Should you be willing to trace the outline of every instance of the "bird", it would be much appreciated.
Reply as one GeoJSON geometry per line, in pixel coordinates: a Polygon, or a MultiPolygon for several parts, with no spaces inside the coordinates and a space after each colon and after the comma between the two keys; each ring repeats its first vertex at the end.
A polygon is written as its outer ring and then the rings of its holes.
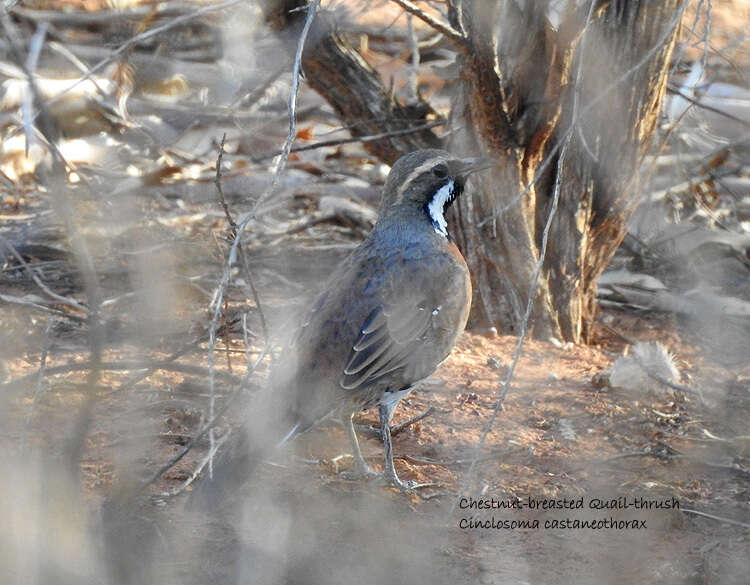
{"type": "Polygon", "coordinates": [[[345,424],[351,445],[354,466],[348,477],[376,476],[401,491],[412,491],[421,486],[412,481],[401,481],[394,468],[390,429],[391,418],[400,401],[435,370],[450,355],[467,322],[473,294],[468,266],[449,233],[445,213],[464,190],[468,176],[491,165],[487,158],[458,158],[443,150],[425,149],[404,155],[393,164],[384,186],[376,224],[365,240],[335,269],[302,318],[272,368],[262,405],[254,407],[253,424],[247,425],[232,449],[223,471],[219,461],[219,479],[241,481],[248,470],[247,461],[258,461],[258,451],[273,449],[329,419],[338,418],[345,424]],[[383,473],[377,475],[363,459],[352,418],[368,408],[378,408],[384,457],[383,473]]]}

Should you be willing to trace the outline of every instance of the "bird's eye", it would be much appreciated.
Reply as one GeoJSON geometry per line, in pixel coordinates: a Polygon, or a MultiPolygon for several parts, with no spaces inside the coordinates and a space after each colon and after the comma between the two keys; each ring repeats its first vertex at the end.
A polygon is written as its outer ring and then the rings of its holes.
{"type": "Polygon", "coordinates": [[[445,178],[448,174],[448,169],[446,165],[441,163],[433,167],[432,171],[435,176],[439,178],[445,178]]]}

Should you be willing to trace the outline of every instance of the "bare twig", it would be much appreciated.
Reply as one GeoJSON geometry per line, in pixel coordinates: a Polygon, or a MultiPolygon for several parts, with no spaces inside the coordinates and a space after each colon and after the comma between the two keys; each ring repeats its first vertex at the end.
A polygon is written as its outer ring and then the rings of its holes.
{"type": "MultiPolygon", "coordinates": [[[[689,462],[698,465],[740,476],[745,479],[750,478],[750,470],[738,465],[731,465],[711,462],[700,458],[680,453],[668,445],[663,445],[659,448],[647,448],[641,451],[630,453],[624,453],[612,456],[602,461],[601,463],[608,464],[618,460],[631,458],[644,457],[651,457],[666,460],[680,460],[689,462]]],[[[681,441],[685,437],[679,437],[681,441]]]]}
{"type": "Polygon", "coordinates": [[[661,376],[653,371],[634,354],[632,356],[641,368],[649,377],[662,384],[673,389],[697,395],[700,399],[702,403],[706,403],[702,391],[688,386],[673,382],[661,376]]]}
{"type": "MultiPolygon", "coordinates": [[[[228,411],[230,407],[239,396],[244,386],[240,385],[228,399],[224,406],[215,413],[215,414],[185,446],[181,451],[171,458],[168,462],[163,465],[146,481],[141,485],[138,491],[142,493],[160,478],[164,473],[170,469],[184,457],[206,433],[211,431],[220,418],[228,411]]],[[[215,441],[210,447],[209,456],[209,463],[212,459],[217,449],[217,445],[215,441]]]]}
{"type": "MultiPolygon", "coordinates": [[[[226,137],[226,132],[222,138],[216,163],[215,185],[219,194],[220,201],[226,217],[231,227],[232,236],[236,235],[237,227],[227,205],[221,182],[221,164],[224,152],[224,145],[226,137]]],[[[229,351],[230,339],[230,334],[227,321],[228,305],[227,297],[224,297],[222,318],[224,323],[223,329],[224,333],[225,354],[229,371],[232,372],[231,359],[231,352],[229,351]]],[[[210,438],[212,447],[214,443],[213,431],[211,431],[210,438]]],[[[213,387],[210,394],[213,398],[213,387]]],[[[242,256],[242,251],[240,248],[240,253],[242,256]]]]}
{"type": "MultiPolygon", "coordinates": [[[[290,149],[290,153],[296,153],[314,150],[326,147],[336,146],[353,143],[364,143],[377,141],[385,138],[401,136],[424,131],[439,126],[444,126],[447,122],[441,118],[422,125],[365,136],[351,137],[321,141],[308,145],[296,146],[290,149]]],[[[281,152],[277,151],[252,157],[253,162],[259,162],[280,156],[281,152]]]]}
{"type": "MultiPolygon", "coordinates": [[[[250,347],[249,343],[247,321],[247,312],[243,312],[242,317],[243,343],[245,356],[247,367],[249,368],[251,364],[251,355],[249,347],[250,347]]],[[[268,345],[268,341],[266,338],[266,348],[268,345]]]]}
{"type": "Polygon", "coordinates": [[[699,108],[715,113],[740,124],[746,127],[750,127],[750,121],[740,118],[718,108],[708,105],[696,98],[684,93],[678,87],[668,87],[668,92],[678,95],[693,105],[697,106],[699,108]]]}
{"type": "Polygon", "coordinates": [[[234,109],[240,106],[247,107],[252,111],[252,107],[256,104],[287,69],[291,63],[287,62],[283,66],[279,67],[268,76],[265,81],[259,84],[255,84],[251,91],[243,93],[244,88],[240,88],[235,95],[237,96],[229,106],[234,109]]]}
{"type": "Polygon", "coordinates": [[[435,412],[435,408],[431,406],[426,409],[426,410],[391,428],[391,436],[394,436],[400,433],[410,426],[418,422],[431,415],[435,412]]]}
{"type": "Polygon", "coordinates": [[[236,232],[237,226],[230,212],[223,190],[221,180],[221,168],[226,138],[226,133],[223,133],[216,162],[216,167],[214,183],[218,192],[222,207],[228,222],[232,228],[233,236],[236,232]]]}
{"type": "Polygon", "coordinates": [[[7,188],[12,189],[16,189],[16,185],[15,184],[1,168],[0,171],[0,182],[2,182],[7,188]]]}
{"type": "MultiPolygon", "coordinates": [[[[152,477],[141,485],[138,491],[142,493],[185,456],[206,433],[211,431],[220,418],[226,413],[245,388],[247,381],[265,356],[266,354],[264,350],[258,357],[252,367],[245,375],[243,379],[235,390],[228,398],[224,405],[193,437],[182,450],[156,471],[152,477]]],[[[217,447],[215,443],[213,443],[209,455],[209,466],[217,447]]]]}
{"type": "MultiPolygon", "coordinates": [[[[267,345],[268,341],[268,330],[267,323],[260,299],[259,294],[255,285],[246,255],[241,245],[239,246],[239,255],[243,270],[244,276],[258,311],[264,337],[267,345]]],[[[215,183],[220,197],[220,201],[226,216],[227,220],[231,227],[232,238],[236,238],[238,233],[238,226],[231,214],[223,192],[221,177],[221,164],[224,152],[224,147],[226,134],[224,134],[221,141],[219,153],[216,164],[216,170],[215,183]]]]}
{"type": "MultiPolygon", "coordinates": [[[[81,455],[93,412],[93,391],[99,379],[104,332],[99,315],[101,297],[92,255],[85,240],[78,229],[66,179],[65,168],[69,167],[56,144],[57,128],[45,105],[32,73],[26,65],[22,56],[22,47],[13,23],[4,8],[0,14],[0,21],[12,48],[19,66],[24,71],[32,96],[39,109],[37,129],[49,146],[53,161],[51,180],[56,183],[58,196],[55,200],[58,211],[62,216],[68,231],[74,253],[78,263],[88,302],[87,320],[89,325],[88,336],[91,368],[88,373],[86,384],[89,393],[79,413],[74,435],[69,442],[67,449],[68,463],[72,469],[76,468],[81,455]]],[[[92,188],[86,181],[81,181],[84,187],[92,188]]]]}
{"type": "Polygon", "coordinates": [[[712,8],[712,4],[711,0],[706,0],[705,19],[703,41],[703,49],[701,61],[704,72],[706,67],[708,58],[709,40],[711,32],[711,27],[712,21],[711,16],[712,8]]]}
{"type": "MultiPolygon", "coordinates": [[[[17,297],[9,295],[0,294],[0,300],[1,300],[7,303],[23,306],[45,313],[59,317],[65,318],[80,323],[87,323],[86,319],[57,309],[51,308],[46,306],[22,297],[17,297]]],[[[35,297],[41,301],[42,299],[38,297],[35,297]]]]}
{"type": "Polygon", "coordinates": [[[109,25],[118,24],[126,25],[131,23],[135,20],[148,18],[153,16],[168,17],[184,15],[187,8],[183,2],[173,1],[150,5],[132,5],[124,10],[99,10],[92,12],[81,10],[76,11],[32,9],[19,5],[13,6],[10,10],[14,15],[33,22],[53,23],[58,25],[81,26],[109,25]]]}
{"type": "Polygon", "coordinates": [[[45,329],[42,352],[40,358],[40,365],[38,375],[36,390],[32,399],[31,405],[24,424],[24,432],[21,445],[21,451],[24,452],[25,450],[29,427],[33,418],[37,403],[43,391],[45,377],[47,365],[47,357],[49,349],[49,334],[54,321],[50,319],[45,329]]]}
{"type": "MultiPolygon", "coordinates": [[[[696,104],[690,104],[669,126],[663,134],[659,146],[653,150],[653,159],[645,172],[642,172],[642,179],[644,184],[649,184],[651,178],[656,170],[660,155],[664,150],[673,132],[677,129],[681,122],[694,106],[696,104]]],[[[647,150],[644,150],[638,165],[640,169],[649,154],[647,150]]],[[[648,197],[653,197],[650,193],[648,197]]]]}
{"type": "Polygon", "coordinates": [[[51,290],[38,276],[33,268],[26,262],[22,256],[11,243],[4,236],[0,235],[0,240],[6,247],[9,251],[22,266],[34,283],[48,296],[52,299],[61,304],[68,306],[88,315],[89,313],[88,309],[72,299],[58,294],[51,290]]]}
{"type": "Polygon", "coordinates": [[[107,395],[130,389],[143,380],[149,377],[159,369],[168,369],[166,365],[173,362],[192,350],[196,350],[198,345],[203,339],[203,337],[199,337],[187,343],[164,360],[160,360],[159,365],[152,367],[146,368],[142,371],[134,375],[107,394],[107,395]]]}
{"type": "Polygon", "coordinates": [[[178,487],[171,491],[152,495],[152,497],[156,499],[165,499],[177,496],[184,492],[185,489],[191,485],[216,453],[227,440],[232,432],[230,431],[223,435],[215,444],[214,448],[207,453],[187,479],[178,487]]]}
{"type": "MultiPolygon", "coordinates": [[[[243,267],[244,275],[251,292],[259,316],[263,338],[264,338],[264,346],[266,346],[270,343],[268,325],[258,291],[255,285],[254,279],[250,270],[248,260],[244,250],[240,250],[240,257],[243,267]]],[[[243,316],[247,314],[244,312],[243,316]]]]}
{"type": "MultiPolygon", "coordinates": [[[[394,436],[404,431],[410,426],[431,415],[435,412],[435,408],[431,406],[424,411],[397,425],[391,427],[391,435],[394,436]]],[[[380,426],[368,424],[355,424],[354,426],[356,431],[360,434],[365,434],[377,438],[383,437],[380,426]]]]}
{"type": "Polygon", "coordinates": [[[726,472],[740,476],[746,480],[750,479],[750,470],[747,469],[736,464],[731,465],[706,461],[695,457],[684,455],[678,455],[677,458],[684,459],[709,468],[726,472]]]}
{"type": "Polygon", "coordinates": [[[463,35],[447,23],[432,16],[424,12],[417,6],[408,0],[391,0],[409,13],[415,16],[456,44],[462,50],[468,50],[466,39],[463,35]]]}
{"type": "Polygon", "coordinates": [[[410,53],[410,64],[408,70],[408,82],[407,86],[409,91],[409,100],[417,104],[419,100],[418,91],[418,76],[420,60],[420,56],[417,36],[413,21],[413,16],[410,12],[407,16],[408,32],[408,45],[410,53]]]}
{"type": "MultiPolygon", "coordinates": [[[[401,455],[394,455],[394,459],[400,459],[418,465],[435,465],[447,467],[457,467],[469,465],[475,462],[473,457],[463,459],[441,460],[425,457],[419,457],[403,454],[401,455]]],[[[476,460],[476,462],[481,462],[494,460],[497,461],[500,454],[506,453],[504,450],[494,450],[476,460]]]]}
{"type": "MultiPolygon", "coordinates": [[[[209,369],[212,373],[215,368],[215,360],[214,353],[216,345],[216,332],[224,294],[229,282],[231,274],[231,269],[237,258],[242,235],[249,222],[254,218],[259,207],[277,188],[281,174],[286,166],[293,142],[296,136],[296,120],[297,100],[299,89],[302,57],[306,40],[320,5],[320,0],[313,0],[307,7],[307,14],[304,26],[298,40],[294,61],[292,76],[292,85],[288,108],[289,114],[289,131],[281,153],[273,166],[273,173],[271,183],[256,201],[250,211],[246,213],[238,225],[225,265],[224,271],[213,300],[214,308],[209,330],[209,369]]],[[[214,420],[214,380],[213,375],[209,375],[209,383],[211,398],[209,404],[210,417],[214,420]]],[[[212,459],[209,463],[209,474],[212,475],[213,466],[212,459]]]]}
{"type": "Polygon", "coordinates": [[[684,508],[679,509],[684,513],[690,514],[710,519],[724,523],[743,527],[750,530],[750,524],[743,522],[710,514],[692,509],[684,508]]]}
{"type": "MultiPolygon", "coordinates": [[[[30,80],[35,74],[42,48],[44,44],[48,27],[48,23],[40,23],[36,31],[31,40],[26,62],[24,69],[30,80]]],[[[34,92],[27,92],[23,99],[22,109],[24,133],[26,138],[25,151],[26,156],[29,157],[29,151],[33,133],[32,131],[33,117],[33,103],[34,92]]]]}
{"type": "Polygon", "coordinates": [[[222,3],[204,6],[196,10],[173,19],[160,26],[158,26],[130,38],[93,66],[73,84],[48,101],[47,105],[54,103],[80,84],[127,52],[139,43],[162,34],[185,23],[209,13],[223,10],[244,2],[244,0],[228,0],[222,3]]]}
{"type": "Polygon", "coordinates": [[[603,464],[608,464],[618,460],[642,457],[651,457],[663,459],[667,457],[662,453],[655,452],[649,449],[641,451],[629,453],[622,453],[609,457],[601,462],[603,464]]]}
{"type": "Polygon", "coordinates": [[[481,437],[474,449],[473,459],[463,484],[464,488],[459,490],[458,496],[451,507],[453,512],[465,490],[470,489],[471,483],[479,457],[494,424],[502,408],[517,366],[528,331],[528,325],[536,296],[537,287],[546,254],[549,232],[559,204],[563,166],[572,133],[568,133],[563,145],[558,159],[552,203],[543,232],[539,255],[528,291],[527,303],[518,340],[515,349],[512,360],[501,386],[500,396],[496,402],[491,415],[483,430],[481,437]]]}

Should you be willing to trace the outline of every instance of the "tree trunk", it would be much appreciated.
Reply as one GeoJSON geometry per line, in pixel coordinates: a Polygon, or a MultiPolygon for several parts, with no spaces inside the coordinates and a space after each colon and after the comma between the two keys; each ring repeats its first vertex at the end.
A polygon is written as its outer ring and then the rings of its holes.
{"type": "Polygon", "coordinates": [[[463,130],[454,138],[451,149],[460,153],[479,153],[502,160],[498,168],[476,177],[472,197],[460,199],[456,212],[457,227],[454,231],[467,257],[475,285],[473,321],[497,325],[503,332],[520,330],[555,188],[559,182],[559,206],[551,224],[548,244],[534,299],[531,326],[535,335],[579,342],[586,339],[596,314],[596,281],[625,235],[627,218],[638,198],[638,166],[655,128],[680,19],[679,0],[615,0],[567,12],[555,30],[549,25],[544,2],[527,2],[523,13],[514,0],[455,3],[451,18],[474,48],[462,57],[462,81],[453,108],[453,118],[461,121],[463,130]],[[569,138],[567,155],[560,161],[561,145],[569,138]],[[536,177],[527,193],[516,199],[536,177]]]}
{"type": "MultiPolygon", "coordinates": [[[[519,332],[531,293],[533,299],[530,327],[534,335],[578,342],[586,340],[596,314],[596,281],[625,235],[627,219],[638,198],[638,168],[653,133],[666,86],[668,69],[684,4],[679,0],[595,0],[580,7],[569,1],[554,26],[549,22],[550,2],[539,1],[519,3],[515,0],[454,0],[448,3],[448,18],[458,37],[460,75],[450,117],[455,128],[448,148],[459,155],[483,155],[498,159],[499,165],[472,178],[471,197],[460,197],[452,218],[452,231],[470,266],[475,293],[470,324],[493,325],[503,332],[519,332]],[[557,187],[560,202],[550,226],[548,245],[535,291],[530,289],[540,254],[542,238],[557,187]]],[[[303,60],[309,83],[331,103],[346,125],[358,124],[353,133],[371,134],[406,126],[424,124],[433,114],[428,105],[404,106],[396,103],[361,57],[334,29],[322,27],[303,60]]],[[[409,150],[436,146],[436,135],[425,129],[419,133],[364,144],[368,150],[389,163],[409,150]]]]}

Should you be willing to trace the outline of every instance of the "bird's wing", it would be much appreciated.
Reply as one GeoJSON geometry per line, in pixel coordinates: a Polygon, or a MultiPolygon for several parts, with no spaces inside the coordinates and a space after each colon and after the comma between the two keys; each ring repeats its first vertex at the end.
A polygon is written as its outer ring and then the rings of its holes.
{"type": "Polygon", "coordinates": [[[299,346],[302,337],[306,329],[325,304],[329,296],[329,290],[325,290],[317,296],[314,301],[304,314],[302,314],[302,318],[287,343],[287,348],[293,348],[299,346]]]}
{"type": "Polygon", "coordinates": [[[343,388],[349,390],[368,385],[376,381],[383,376],[402,368],[406,379],[421,377],[420,373],[431,368],[423,358],[425,341],[432,326],[432,313],[435,308],[429,305],[426,299],[411,298],[387,305],[380,305],[373,310],[365,320],[353,345],[343,370],[340,383],[343,388]]]}

